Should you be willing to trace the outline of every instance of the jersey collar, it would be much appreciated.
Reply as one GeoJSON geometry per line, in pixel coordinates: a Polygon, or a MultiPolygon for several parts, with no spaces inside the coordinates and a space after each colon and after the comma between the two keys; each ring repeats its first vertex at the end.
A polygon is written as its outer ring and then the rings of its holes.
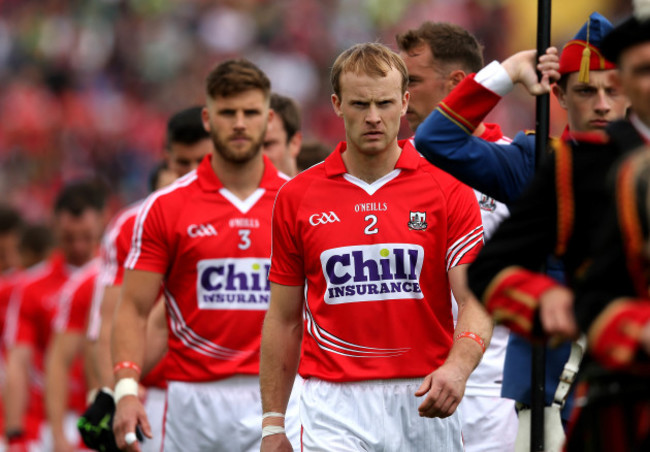
{"type": "MultiPolygon", "coordinates": [[[[395,169],[402,169],[413,170],[417,168],[421,161],[421,157],[412,144],[410,140],[399,140],[398,145],[403,149],[395,165],[395,169]]],[[[341,155],[347,150],[347,142],[340,142],[335,149],[324,161],[326,173],[328,177],[332,177],[347,173],[347,171],[341,155]]]]}
{"type": "MultiPolygon", "coordinates": [[[[207,154],[201,162],[196,170],[199,184],[204,191],[211,192],[217,192],[224,187],[212,168],[212,154],[207,154]]],[[[283,182],[279,177],[279,172],[273,165],[266,155],[263,155],[264,165],[264,171],[262,179],[258,188],[269,188],[276,187],[283,182]]]]}

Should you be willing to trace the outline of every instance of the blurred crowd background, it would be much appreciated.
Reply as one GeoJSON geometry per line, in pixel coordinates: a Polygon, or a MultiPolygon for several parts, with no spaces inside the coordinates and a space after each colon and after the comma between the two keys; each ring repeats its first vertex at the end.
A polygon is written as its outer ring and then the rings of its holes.
{"type": "MultiPolygon", "coordinates": [[[[276,92],[296,98],[302,109],[304,137],[332,145],[345,138],[342,124],[330,106],[329,68],[340,51],[357,42],[379,41],[395,48],[394,34],[418,26],[424,20],[455,22],[473,32],[485,47],[485,60],[502,59],[515,51],[535,47],[537,2],[530,0],[221,0],[0,0],[0,191],[3,201],[18,207],[27,219],[40,220],[49,216],[52,199],[65,182],[94,174],[104,179],[112,191],[114,209],[147,194],[147,175],[162,156],[166,121],[171,113],[203,101],[204,76],[215,63],[229,57],[246,56],[266,71],[276,92]]],[[[561,48],[595,9],[617,24],[630,12],[630,0],[555,0],[552,9],[552,43],[561,48]]],[[[521,91],[508,98],[489,119],[500,123],[506,134],[512,136],[517,130],[534,128],[534,100],[521,91]]],[[[560,134],[566,120],[555,103],[551,113],[553,134],[560,134]]],[[[402,139],[410,135],[404,123],[402,139]]]]}

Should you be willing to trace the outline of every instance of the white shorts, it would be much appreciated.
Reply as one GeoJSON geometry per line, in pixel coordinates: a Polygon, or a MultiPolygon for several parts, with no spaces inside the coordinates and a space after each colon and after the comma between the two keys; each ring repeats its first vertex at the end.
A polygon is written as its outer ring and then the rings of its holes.
{"type": "MultiPolygon", "coordinates": [[[[176,451],[193,452],[258,452],[261,444],[262,412],[259,381],[259,376],[236,376],[227,379],[211,382],[196,383],[172,381],[168,383],[164,431],[163,450],[170,452],[176,451]]],[[[301,384],[296,380],[285,418],[287,434],[295,450],[300,452],[299,431],[298,400],[301,384]]]]}
{"type": "Polygon", "coordinates": [[[466,452],[502,452],[513,451],[518,427],[518,420],[513,400],[490,396],[475,396],[465,395],[459,406],[462,422],[462,431],[466,452]]]}
{"type": "Polygon", "coordinates": [[[163,433],[163,422],[165,410],[166,396],[166,390],[155,387],[148,387],[144,406],[153,436],[152,440],[146,437],[144,442],[140,444],[141,452],[160,452],[161,448],[163,433]]]}
{"type": "Polygon", "coordinates": [[[463,452],[459,416],[457,412],[445,419],[419,417],[418,408],[424,398],[413,396],[423,379],[381,380],[347,383],[333,383],[311,378],[304,381],[300,407],[300,414],[303,428],[302,441],[304,452],[329,451],[343,452],[362,451],[405,452],[463,452]]]}

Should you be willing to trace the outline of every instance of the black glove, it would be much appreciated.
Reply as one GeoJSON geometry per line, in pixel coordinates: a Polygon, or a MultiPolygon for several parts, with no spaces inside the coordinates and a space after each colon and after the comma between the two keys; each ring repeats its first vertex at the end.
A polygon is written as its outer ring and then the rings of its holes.
{"type": "Polygon", "coordinates": [[[113,420],[115,413],[115,403],[112,394],[109,393],[102,389],[97,394],[93,402],[85,411],[78,421],[77,426],[84,443],[91,449],[103,452],[119,452],[113,433],[113,420]]]}

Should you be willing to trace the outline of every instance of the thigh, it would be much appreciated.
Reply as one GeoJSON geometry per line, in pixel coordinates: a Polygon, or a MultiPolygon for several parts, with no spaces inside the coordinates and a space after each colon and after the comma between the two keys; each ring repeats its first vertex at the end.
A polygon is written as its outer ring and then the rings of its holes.
{"type": "Polygon", "coordinates": [[[141,444],[141,448],[142,452],[160,452],[163,433],[163,420],[165,411],[166,397],[166,390],[152,387],[151,387],[147,389],[147,394],[144,406],[153,435],[152,439],[145,439],[145,442],[141,444]]]}
{"type": "Polygon", "coordinates": [[[459,415],[455,414],[446,419],[420,418],[417,409],[422,400],[413,396],[422,380],[349,383],[330,383],[310,378],[303,386],[300,408],[303,427],[302,442],[304,452],[327,451],[337,450],[343,452],[380,450],[387,452],[432,452],[437,451],[462,452],[459,415]]]}
{"type": "Polygon", "coordinates": [[[259,451],[261,440],[261,401],[259,393],[259,379],[255,377],[235,377],[215,382],[201,383],[170,382],[168,386],[163,445],[164,451],[211,452],[238,452],[259,451]]]}
{"type": "Polygon", "coordinates": [[[513,400],[491,396],[465,396],[459,406],[464,444],[466,452],[493,452],[512,451],[517,433],[518,421],[513,400]]]}

